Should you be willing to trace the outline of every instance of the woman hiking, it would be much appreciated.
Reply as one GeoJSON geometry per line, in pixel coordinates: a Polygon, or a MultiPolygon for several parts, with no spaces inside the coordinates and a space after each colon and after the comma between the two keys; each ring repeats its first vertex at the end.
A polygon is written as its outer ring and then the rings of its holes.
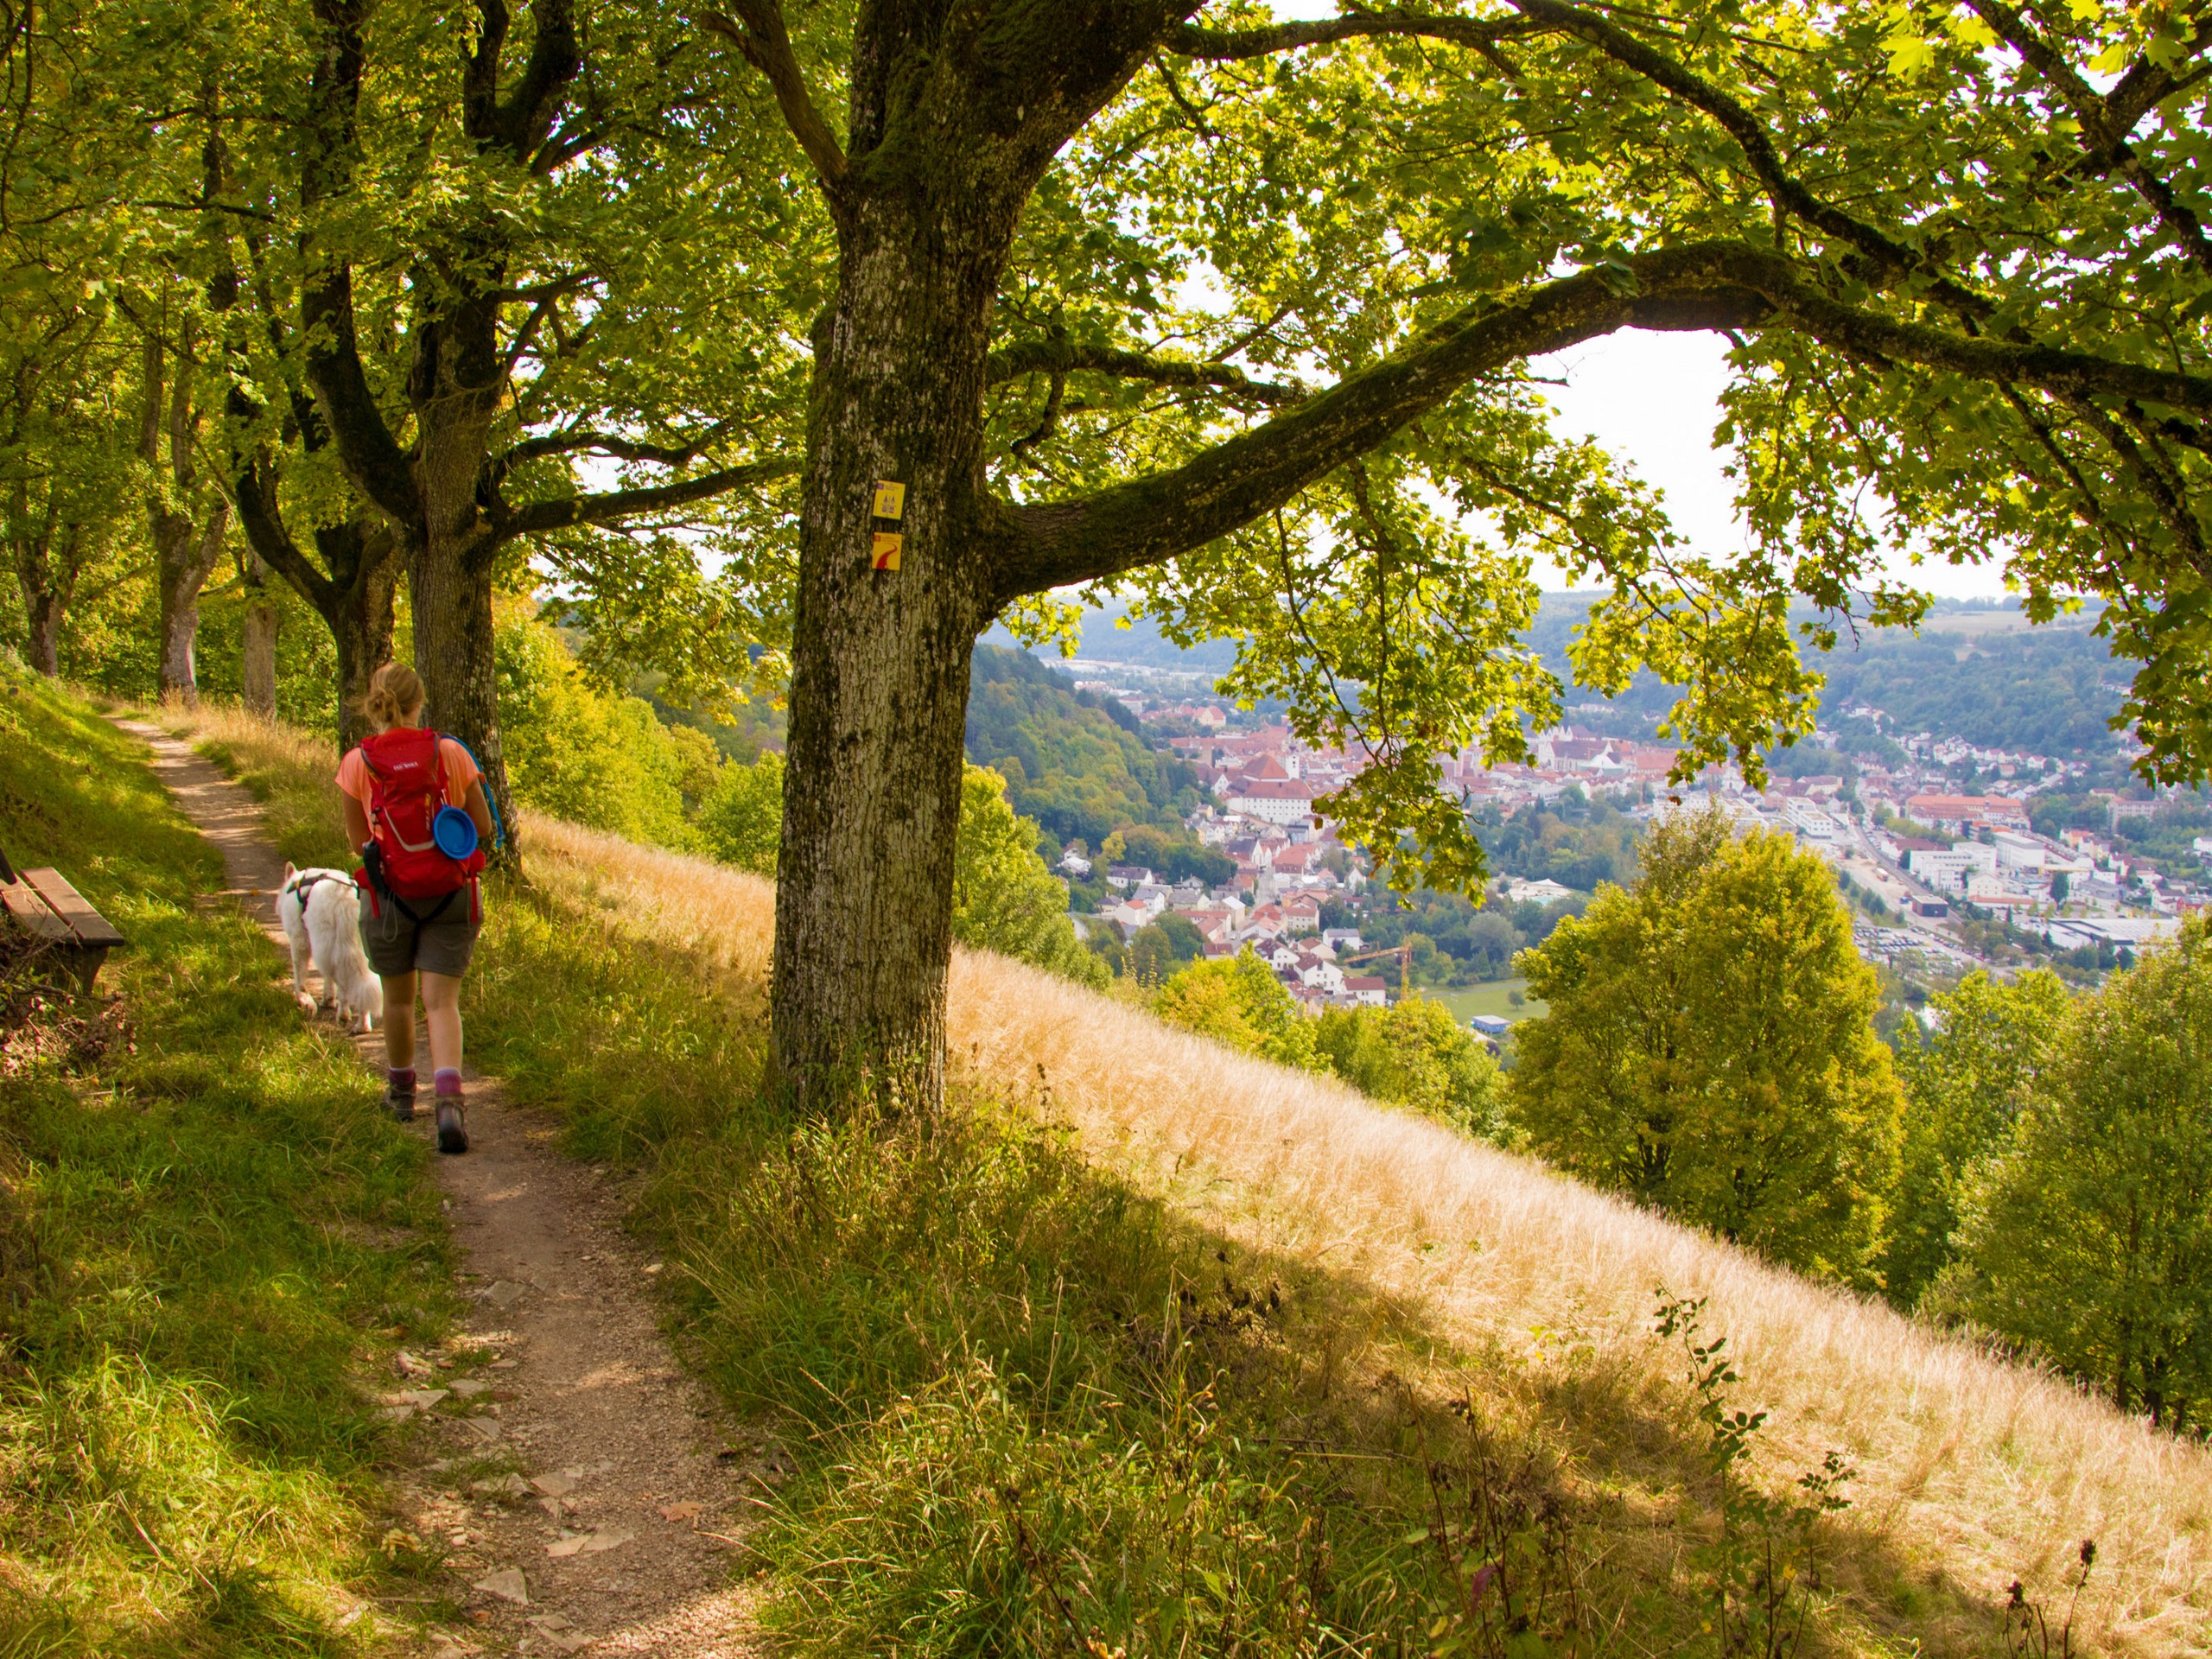
{"type": "Polygon", "coordinates": [[[374,673],[362,708],[376,732],[345,755],[337,774],[349,844],[360,853],[360,935],[369,963],[381,978],[384,992],[388,1108],[401,1122],[416,1117],[415,1006],[419,982],[434,1073],[437,1140],[441,1153],[461,1154],[468,1149],[461,1073],[463,1045],[459,991],[481,924],[478,875],[494,824],[474,760],[461,742],[423,729],[424,687],[411,668],[390,663],[374,673]],[[435,823],[440,812],[455,808],[466,813],[475,836],[435,823]]]}

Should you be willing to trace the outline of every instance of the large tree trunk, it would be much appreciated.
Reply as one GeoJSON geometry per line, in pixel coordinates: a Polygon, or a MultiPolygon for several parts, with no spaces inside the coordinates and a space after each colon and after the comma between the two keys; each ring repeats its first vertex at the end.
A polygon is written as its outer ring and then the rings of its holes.
{"type": "Polygon", "coordinates": [[[155,551],[159,612],[157,694],[165,701],[175,696],[188,705],[197,703],[194,647],[199,620],[198,597],[221,553],[228,523],[229,505],[219,496],[209,506],[206,526],[195,536],[193,508],[196,494],[198,415],[195,409],[188,328],[168,390],[166,425],[170,489],[166,492],[160,478],[166,349],[158,333],[149,333],[144,346],[140,454],[155,478],[149,481],[147,509],[155,551]]]}
{"type": "Polygon", "coordinates": [[[66,607],[62,595],[53,592],[34,591],[29,583],[24,583],[22,594],[27,621],[27,647],[29,666],[36,672],[49,678],[58,675],[58,646],[66,607]]]}
{"type": "Polygon", "coordinates": [[[951,543],[946,526],[963,523],[980,480],[983,366],[992,298],[1012,219],[963,222],[958,213],[906,200],[866,201],[846,228],[836,319],[817,360],[804,496],[773,973],[773,1048],[779,1079],[807,1109],[832,1108],[859,1089],[924,1112],[941,1098],[954,854],[960,814],[963,731],[973,642],[993,613],[982,563],[951,543]],[[879,480],[906,485],[899,569],[872,569],[873,496],[879,480]]]}
{"type": "Polygon", "coordinates": [[[276,712],[276,682],[278,610],[269,581],[270,573],[258,556],[248,551],[238,562],[245,597],[241,632],[240,699],[244,709],[264,718],[274,719],[276,712]]]}
{"type": "Polygon", "coordinates": [[[512,817],[499,733],[493,654],[493,585],[487,560],[473,558],[471,547],[454,537],[434,537],[429,544],[414,550],[409,569],[416,667],[426,684],[428,723],[466,743],[477,758],[502,824],[512,826],[512,817]]]}
{"type": "Polygon", "coordinates": [[[342,530],[365,545],[349,568],[353,578],[333,594],[329,607],[317,607],[334,634],[338,667],[338,729],[341,751],[352,748],[373,730],[364,710],[369,682],[376,670],[391,660],[398,565],[388,531],[366,531],[356,526],[343,526],[342,530]]]}
{"type": "Polygon", "coordinates": [[[157,690],[164,701],[175,696],[188,705],[197,704],[195,650],[200,594],[219,557],[228,522],[228,505],[218,501],[201,535],[193,537],[189,519],[157,507],[153,513],[157,551],[156,571],[160,598],[160,658],[157,671],[157,690]]]}
{"type": "Polygon", "coordinates": [[[15,502],[14,563],[26,619],[27,649],[30,667],[48,678],[57,675],[59,639],[64,617],[77,574],[80,540],[80,529],[73,525],[63,530],[63,550],[59,561],[50,556],[56,528],[51,505],[35,531],[28,504],[28,493],[19,480],[15,502]]]}

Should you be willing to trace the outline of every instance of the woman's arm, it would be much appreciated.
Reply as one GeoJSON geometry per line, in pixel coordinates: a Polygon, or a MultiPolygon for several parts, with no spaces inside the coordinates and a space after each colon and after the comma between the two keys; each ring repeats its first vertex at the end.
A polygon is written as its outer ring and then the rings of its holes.
{"type": "Polygon", "coordinates": [[[472,780],[465,804],[465,808],[476,827],[480,842],[488,847],[493,834],[493,823],[481,782],[480,779],[472,780]]]}
{"type": "Polygon", "coordinates": [[[349,848],[358,853],[371,839],[371,829],[365,810],[359,801],[350,794],[341,795],[344,818],[349,848]]]}

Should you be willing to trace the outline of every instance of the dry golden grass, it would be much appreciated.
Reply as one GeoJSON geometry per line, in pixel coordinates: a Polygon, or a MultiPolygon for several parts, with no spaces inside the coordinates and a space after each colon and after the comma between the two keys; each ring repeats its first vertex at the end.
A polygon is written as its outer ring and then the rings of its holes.
{"type": "MultiPolygon", "coordinates": [[[[1772,1469],[1803,1467],[1838,1446],[1859,1468],[1847,1526],[1860,1542],[1993,1603],[2015,1576],[2050,1596],[2083,1537],[2099,1541],[2098,1567],[2084,1611],[2099,1649],[2158,1656],[2212,1652],[2212,1451],[2158,1433],[2057,1379],[1915,1325],[1885,1307],[1767,1267],[1746,1254],[1411,1116],[1378,1108],[1343,1086],[1237,1055],[1024,964],[963,950],[954,960],[948,1020],[954,1064],[980,1084],[1022,1096],[1043,1079],[1092,1158],[1167,1196],[1195,1220],[1371,1291],[1466,1353],[1529,1352],[1567,1332],[1616,1383],[1624,1401],[1680,1386],[1677,1357],[1649,1336],[1654,1285],[1710,1298],[1707,1328],[1727,1332],[1748,1380],[1746,1399],[1773,1413],[1764,1460],[1772,1469]]],[[[720,968],[741,995],[764,990],[772,942],[773,887],[760,878],[529,815],[522,823],[535,877],[614,904],[629,924],[720,968]]],[[[234,747],[241,761],[327,766],[328,749],[201,715],[195,729],[234,747]]]]}
{"type": "MultiPolygon", "coordinates": [[[[2149,1656],[2206,1652],[2212,1595],[2212,1452],[2158,1433],[2056,1379],[1914,1325],[1885,1307],[1766,1267],[1749,1255],[1415,1117],[1376,1107],[1343,1086],[1240,1056],[1041,971],[983,953],[957,952],[948,1015],[954,1063],[982,1084],[1024,1093],[1042,1076],[1091,1156],[1168,1195],[1189,1213],[1251,1245],[1363,1281],[1470,1352],[1535,1347],[1535,1330],[1571,1333],[1624,1380],[1671,1389],[1677,1358],[1649,1336],[1654,1284],[1711,1298],[1709,1328],[1727,1332],[1750,1382],[1747,1398],[1772,1410],[1770,1463],[1796,1468],[1841,1446],[1860,1469],[1849,1524],[1898,1555],[1993,1600],[2015,1575],[2049,1593],[2085,1536],[2101,1547],[2088,1610],[2101,1646],[2149,1656]]],[[[640,927],[716,963],[756,995],[766,981],[772,935],[773,887],[760,878],[533,817],[524,826],[540,877],[598,888],[640,927]]]]}

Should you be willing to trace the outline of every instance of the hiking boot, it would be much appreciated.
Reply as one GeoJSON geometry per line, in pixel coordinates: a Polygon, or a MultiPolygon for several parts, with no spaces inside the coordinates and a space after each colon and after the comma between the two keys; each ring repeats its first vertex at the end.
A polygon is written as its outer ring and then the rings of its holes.
{"type": "Polygon", "coordinates": [[[442,1154],[454,1154],[466,1153],[469,1147],[469,1139],[466,1129],[462,1106],[458,1100],[445,1097],[438,1102],[436,1109],[437,1147],[442,1154]]]}
{"type": "Polygon", "coordinates": [[[396,1085],[388,1085],[385,1103],[388,1111],[396,1121],[404,1123],[412,1122],[416,1116],[416,1095],[412,1087],[403,1090],[396,1085]]]}

